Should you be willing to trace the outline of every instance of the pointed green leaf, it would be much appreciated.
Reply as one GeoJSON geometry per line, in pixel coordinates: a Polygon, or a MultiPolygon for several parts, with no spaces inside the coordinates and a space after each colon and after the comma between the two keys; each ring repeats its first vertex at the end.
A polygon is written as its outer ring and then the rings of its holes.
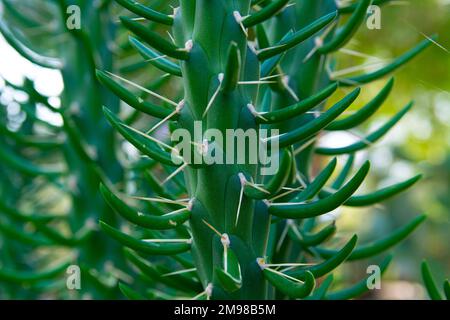
{"type": "Polygon", "coordinates": [[[273,215],[284,218],[293,219],[308,218],[318,216],[332,211],[340,206],[357,190],[364,180],[369,170],[370,166],[369,162],[366,162],[358,171],[355,175],[347,184],[334,194],[326,198],[309,203],[290,203],[282,204],[272,203],[269,207],[269,212],[273,215]]]}
{"type": "Polygon", "coordinates": [[[304,275],[304,281],[300,282],[294,281],[276,273],[271,270],[266,268],[263,271],[265,278],[278,290],[289,297],[293,299],[300,299],[304,298],[310,294],[313,290],[315,286],[315,279],[312,273],[307,271],[304,275]]]}
{"type": "Polygon", "coordinates": [[[186,49],[177,47],[173,44],[159,35],[159,34],[153,31],[141,24],[128,17],[119,17],[124,26],[131,31],[140,38],[146,42],[151,46],[162,53],[170,57],[181,60],[187,60],[189,57],[189,53],[186,49]]]}
{"type": "Polygon", "coordinates": [[[433,43],[431,40],[435,41],[438,37],[434,36],[430,39],[426,39],[412,49],[396,59],[392,62],[386,66],[374,72],[358,76],[348,78],[340,79],[335,79],[333,80],[339,80],[341,86],[357,86],[371,82],[379,79],[393,72],[397,69],[404,65],[415,57],[428,47],[433,43]]]}
{"type": "Polygon", "coordinates": [[[175,63],[163,57],[159,54],[143,44],[142,42],[135,38],[130,36],[130,42],[138,51],[141,55],[143,57],[151,64],[162,71],[180,77],[182,76],[182,72],[180,67],[175,63]]]}
{"type": "Polygon", "coordinates": [[[294,144],[310,137],[322,130],[330,123],[346,110],[356,99],[360,93],[360,89],[357,88],[333,106],[328,110],[315,119],[300,127],[289,132],[281,134],[277,136],[269,138],[267,142],[269,143],[274,140],[278,140],[279,146],[284,147],[294,144]]]}
{"type": "MultiPolygon", "coordinates": [[[[357,283],[349,287],[334,292],[326,293],[324,300],[346,300],[356,298],[360,296],[369,290],[367,283],[369,277],[373,275],[369,274],[368,276],[357,283]]],[[[381,275],[385,273],[392,259],[392,256],[388,256],[381,262],[380,267],[381,275]]]]}
{"type": "Polygon", "coordinates": [[[105,107],[103,109],[105,115],[107,119],[110,123],[122,136],[139,150],[146,155],[153,159],[161,162],[168,165],[175,165],[172,161],[171,154],[165,151],[160,145],[132,129],[119,120],[110,110],[105,107]]]}
{"type": "Polygon", "coordinates": [[[423,280],[429,296],[432,300],[442,300],[442,297],[438,289],[428,264],[427,261],[423,261],[421,265],[421,272],[423,280]]]}
{"type": "MultiPolygon", "coordinates": [[[[375,256],[385,251],[399,243],[407,237],[421,224],[425,221],[426,217],[425,215],[420,215],[404,226],[396,230],[389,235],[383,238],[357,247],[352,253],[348,259],[350,261],[363,259],[375,256]]],[[[325,249],[321,248],[316,248],[316,250],[323,258],[328,258],[336,254],[336,250],[325,249]]]]}
{"type": "Polygon", "coordinates": [[[319,147],[315,149],[315,152],[322,155],[336,155],[352,153],[362,150],[370,146],[376,142],[380,139],[386,134],[400,121],[413,106],[413,101],[407,105],[381,127],[375,131],[368,135],[363,139],[350,145],[343,147],[333,148],[319,147]]]}
{"type": "MultiPolygon", "coordinates": [[[[154,104],[144,100],[130,91],[113,79],[103,71],[97,70],[96,73],[98,78],[101,83],[111,91],[118,97],[123,101],[133,108],[147,114],[161,119],[165,118],[170,115],[173,111],[161,106],[154,105],[154,104]]],[[[175,119],[177,115],[175,113],[174,118],[175,119]]]]}
{"type": "Polygon", "coordinates": [[[391,78],[385,86],[376,97],[367,104],[352,115],[345,118],[337,120],[333,122],[327,126],[326,130],[345,130],[353,128],[359,125],[371,117],[382,105],[389,95],[392,90],[394,82],[394,78],[391,78]]]}
{"type": "Polygon", "coordinates": [[[335,51],[346,45],[351,39],[361,25],[365,20],[368,7],[372,4],[372,0],[359,0],[356,8],[344,26],[340,27],[336,33],[329,42],[318,48],[318,52],[322,54],[331,53],[329,52],[335,51]]]}
{"type": "Polygon", "coordinates": [[[288,107],[278,109],[274,111],[267,112],[261,113],[261,117],[256,117],[256,121],[259,123],[274,123],[284,121],[300,115],[310,110],[328,98],[336,91],[338,87],[337,83],[332,83],[317,93],[295,104],[288,107]]]}
{"type": "Polygon", "coordinates": [[[118,3],[125,8],[141,17],[151,21],[171,26],[174,21],[173,17],[159,12],[152,9],[148,7],[133,0],[114,0],[118,3]]]}
{"type": "Polygon", "coordinates": [[[257,12],[250,15],[243,19],[242,23],[243,23],[244,27],[249,28],[261,23],[269,19],[274,16],[285,7],[285,5],[290,1],[288,0],[275,0],[273,1],[272,1],[266,6],[257,12]]]}
{"type": "Polygon", "coordinates": [[[146,240],[137,239],[131,236],[121,232],[102,221],[100,221],[100,225],[103,231],[120,243],[125,246],[142,253],[153,255],[172,255],[182,253],[190,250],[191,244],[187,242],[158,242],[160,243],[144,241],[146,240]]]}
{"type": "Polygon", "coordinates": [[[335,269],[345,261],[349,257],[356,245],[358,237],[355,234],[346,244],[343,248],[336,252],[336,254],[332,256],[323,262],[312,266],[308,266],[301,269],[289,272],[289,276],[290,275],[294,277],[299,277],[303,276],[307,272],[311,272],[314,276],[316,278],[322,277],[335,269]]]}
{"type": "MultiPolygon", "coordinates": [[[[422,176],[418,175],[419,176],[414,177],[403,182],[386,187],[373,192],[368,194],[360,195],[354,195],[349,198],[343,205],[354,207],[368,206],[379,203],[396,195],[413,186],[416,182],[420,180],[422,176]]],[[[322,198],[324,198],[332,194],[331,193],[322,189],[319,195],[322,198]]]]}
{"type": "Polygon", "coordinates": [[[32,271],[22,272],[14,270],[8,270],[5,268],[0,268],[0,280],[14,283],[29,284],[33,284],[40,281],[48,280],[52,279],[56,277],[67,269],[70,264],[69,262],[63,262],[59,264],[46,270],[40,271],[32,271]]]}
{"type": "Polygon", "coordinates": [[[281,53],[285,52],[290,49],[294,47],[305,40],[309,38],[333,21],[337,16],[337,12],[334,12],[317,19],[309,25],[302,29],[294,33],[292,36],[285,40],[283,40],[272,47],[263,49],[259,51],[258,55],[258,59],[262,61],[266,60],[281,53]]]}

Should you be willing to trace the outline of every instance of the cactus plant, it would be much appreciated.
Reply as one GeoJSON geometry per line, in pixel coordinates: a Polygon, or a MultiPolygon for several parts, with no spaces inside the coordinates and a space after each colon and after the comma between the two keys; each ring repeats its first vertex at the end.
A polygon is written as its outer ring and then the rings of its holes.
{"type": "MultiPolygon", "coordinates": [[[[29,152],[22,154],[14,153],[3,144],[0,151],[2,160],[18,171],[34,178],[28,181],[29,187],[38,183],[38,179],[48,181],[39,187],[44,191],[46,186],[56,185],[59,192],[59,199],[69,199],[70,207],[67,213],[39,218],[39,212],[24,213],[19,207],[23,199],[19,197],[2,197],[0,212],[16,222],[19,217],[17,232],[23,232],[23,225],[31,224],[40,236],[36,237],[26,231],[23,237],[28,238],[32,247],[59,247],[71,253],[63,264],[42,273],[33,268],[28,275],[21,267],[5,268],[0,276],[1,280],[39,287],[39,283],[52,277],[57,280],[59,288],[70,297],[115,298],[120,294],[114,282],[109,281],[116,265],[125,268],[119,247],[107,239],[96,227],[95,221],[102,217],[114,225],[116,220],[97,191],[100,181],[107,183],[122,183],[124,172],[116,157],[116,143],[114,134],[102,115],[101,106],[108,103],[113,111],[119,109],[119,100],[99,84],[95,75],[95,67],[112,68],[112,52],[107,43],[116,39],[116,28],[109,18],[110,6],[108,2],[101,4],[82,1],[18,1],[4,0],[2,4],[4,17],[0,23],[0,29],[4,37],[21,55],[39,66],[60,70],[65,88],[60,98],[62,107],[52,106],[50,99],[37,91],[29,78],[20,86],[6,82],[14,90],[27,94],[29,101],[22,103],[21,109],[26,111],[29,119],[34,109],[40,106],[56,114],[64,121],[62,126],[52,125],[38,118],[34,118],[39,127],[43,125],[51,134],[44,138],[38,129],[25,132],[23,124],[19,133],[10,132],[7,122],[2,123],[2,129],[7,135],[7,141],[25,134],[37,141],[31,145],[35,151],[31,156],[41,160],[39,165],[34,164],[29,152]],[[86,276],[82,291],[66,291],[65,278],[60,276],[70,264],[79,265],[86,276]],[[70,30],[66,24],[68,16],[67,8],[73,4],[80,8],[83,28],[70,30]],[[49,169],[48,160],[60,162],[64,170],[49,169]],[[60,233],[60,229],[68,229],[70,235],[60,233]],[[52,24],[48,24],[43,17],[47,17],[52,24]],[[99,271],[102,277],[95,276],[99,271]],[[36,16],[32,11],[38,9],[36,16]]],[[[40,286],[43,293],[48,293],[51,285],[40,286]]],[[[57,201],[53,201],[52,208],[61,204],[57,201]]],[[[17,236],[12,236],[9,241],[18,241],[17,236]]],[[[46,206],[45,210],[54,210],[46,206]]]]}
{"type": "Polygon", "coordinates": [[[450,300],[450,285],[448,279],[444,281],[443,286],[444,298],[441,294],[437,286],[434,279],[427,261],[425,259],[421,265],[421,271],[423,282],[430,299],[435,300],[450,300]]]}
{"type": "MultiPolygon", "coordinates": [[[[127,251],[127,257],[143,274],[161,283],[169,293],[163,295],[158,288],[150,288],[143,294],[126,285],[120,287],[129,298],[189,296],[193,292],[180,287],[180,282],[199,283],[201,288],[195,298],[267,299],[272,298],[352,298],[366,291],[365,280],[341,291],[326,293],[332,281],[332,274],[315,290],[317,280],[331,272],[347,260],[365,259],[382,253],[408,236],[425,218],[422,214],[394,233],[372,243],[357,246],[357,236],[352,236],[338,251],[324,247],[336,230],[334,223],[315,232],[316,218],[328,213],[341,206],[367,206],[391,197],[413,185],[419,177],[364,195],[354,195],[369,173],[369,162],[364,163],[349,180],[354,153],[377,141],[412,107],[410,103],[382,127],[359,142],[344,148],[333,149],[316,147],[314,143],[324,130],[346,130],[357,126],[367,119],[380,107],[393,87],[392,79],[368,105],[347,118],[337,120],[357,98],[361,89],[357,88],[329,108],[324,109],[325,101],[340,87],[362,85],[383,77],[404,64],[430,45],[431,41],[427,40],[376,72],[346,79],[331,79],[327,71],[333,52],[346,44],[364,20],[367,8],[373,2],[363,0],[344,8],[337,8],[335,1],[296,1],[292,7],[284,0],[267,1],[181,0],[172,14],[165,14],[131,0],[115,0],[134,15],[130,17],[120,17],[122,24],[133,33],[129,43],[153,66],[181,81],[183,89],[181,95],[166,96],[147,90],[138,84],[108,70],[96,72],[100,81],[126,103],[143,113],[161,119],[158,125],[141,131],[126,124],[106,106],[104,110],[107,120],[125,139],[158,164],[152,170],[154,190],[159,197],[146,198],[142,193],[132,199],[105,185],[100,186],[106,200],[117,213],[138,227],[135,236],[125,233],[102,221],[101,226],[106,233],[133,251],[127,251]],[[261,175],[261,164],[238,163],[237,156],[217,140],[200,137],[191,142],[192,148],[181,152],[174,144],[153,134],[166,122],[172,133],[182,128],[195,137],[197,123],[205,133],[212,128],[226,137],[227,130],[248,130],[271,129],[280,131],[278,135],[260,137],[265,147],[279,146],[279,168],[272,176],[261,175]],[[313,153],[325,155],[349,154],[348,161],[331,188],[326,187],[338,163],[334,158],[320,171],[321,161],[313,153]],[[171,256],[183,269],[173,272],[152,261],[152,256],[171,256]],[[225,163],[193,163],[190,159],[202,159],[217,154],[228,155],[232,161],[225,163]],[[174,180],[169,189],[160,185],[154,177],[161,176],[161,168],[170,174],[166,180],[174,180]],[[161,106],[143,100],[135,92],[146,91],[161,100],[161,106]],[[172,41],[147,26],[155,23],[167,27],[172,41]],[[142,204],[152,203],[156,212],[142,212],[142,204]],[[339,20],[347,14],[351,15],[346,23],[337,28],[339,20]],[[310,256],[324,259],[311,265],[310,256]],[[183,172],[184,182],[177,175],[183,172]]],[[[384,272],[391,258],[387,258],[381,265],[384,272]]],[[[251,151],[247,148],[244,155],[249,156],[251,151]]]]}
{"type": "MultiPolygon", "coordinates": [[[[0,295],[4,298],[16,298],[29,299],[34,297],[40,291],[32,286],[28,289],[17,285],[11,280],[27,279],[28,283],[34,283],[39,280],[52,278],[56,273],[60,273],[68,263],[58,264],[56,269],[40,271],[40,266],[48,261],[49,256],[45,255],[40,259],[28,259],[36,244],[43,244],[42,237],[33,237],[24,230],[23,223],[27,217],[23,217],[18,211],[7,204],[17,200],[17,194],[24,197],[37,191],[32,184],[32,179],[30,167],[20,166],[23,162],[7,162],[18,157],[11,157],[23,151],[25,144],[29,152],[36,144],[41,146],[44,142],[48,146],[47,152],[55,147],[55,143],[47,144],[44,139],[37,139],[32,136],[32,129],[35,122],[30,116],[24,120],[18,112],[13,117],[9,116],[12,121],[23,121],[21,135],[8,130],[2,126],[1,146],[2,160],[1,171],[0,192],[2,196],[0,200],[1,219],[0,234],[1,258],[0,281],[2,285],[0,289],[0,295]],[[11,166],[24,174],[20,176],[10,170],[11,166]]],[[[2,125],[8,121],[7,109],[2,103],[0,112],[2,125]]],[[[32,219],[44,221],[51,215],[28,217],[32,219]]],[[[34,114],[34,109],[31,103],[29,113],[34,114]]],[[[7,91],[3,87],[0,92],[7,91]]],[[[38,208],[40,203],[35,203],[38,208]]]]}
{"type": "MultiPolygon", "coordinates": [[[[334,270],[348,262],[376,257],[402,241],[426,219],[421,214],[401,228],[372,242],[359,245],[357,234],[342,241],[335,222],[327,223],[325,217],[342,206],[363,207],[374,205],[405,191],[419,180],[420,176],[365,194],[358,192],[370,169],[367,161],[352,174],[356,153],[368,148],[389,132],[413,106],[410,102],[382,126],[353,144],[335,149],[316,144],[325,132],[354,130],[373,116],[394,89],[394,79],[389,79],[374,99],[348,117],[344,115],[367,84],[387,76],[427,48],[434,40],[426,40],[375,72],[346,78],[333,76],[337,51],[348,43],[364,22],[370,5],[383,5],[390,0],[358,0],[339,8],[335,0],[244,0],[114,1],[1,0],[0,31],[17,52],[38,66],[60,70],[65,86],[58,109],[49,98],[38,92],[29,78],[21,86],[5,81],[5,86],[26,94],[28,99],[19,106],[28,116],[18,132],[9,129],[10,122],[0,108],[0,192],[0,244],[0,297],[117,298],[123,295],[131,299],[175,298],[214,299],[353,299],[368,291],[367,278],[338,290],[331,289],[337,281],[334,270]],[[83,290],[69,295],[61,274],[74,262],[82,267],[83,290]],[[62,200],[70,199],[69,213],[52,214],[60,201],[36,201],[49,190],[62,200]],[[82,29],[67,30],[67,9],[72,6],[81,9],[82,29]],[[63,125],[58,127],[36,116],[36,110],[43,107],[61,117],[63,125]],[[133,111],[124,119],[118,100],[131,107],[133,111]],[[69,258],[59,263],[48,263],[60,254],[69,258]],[[113,131],[120,133],[126,143],[119,144],[113,131]],[[90,222],[99,220],[103,233],[90,222]],[[143,157],[135,156],[131,143],[143,157]],[[229,148],[228,138],[238,143],[229,148]],[[259,159],[260,148],[268,154],[259,159]],[[67,228],[73,236],[59,232],[67,228]]],[[[442,299],[425,262],[421,271],[431,298],[442,299]]],[[[388,255],[378,263],[382,274],[386,271],[393,256],[388,255]]],[[[448,280],[443,289],[448,298],[448,280]]]]}

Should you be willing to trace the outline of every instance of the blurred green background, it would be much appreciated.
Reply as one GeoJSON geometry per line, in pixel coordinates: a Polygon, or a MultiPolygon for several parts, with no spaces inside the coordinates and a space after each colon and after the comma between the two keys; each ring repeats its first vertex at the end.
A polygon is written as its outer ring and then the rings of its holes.
{"type": "MultiPolygon", "coordinates": [[[[376,119],[363,128],[363,132],[370,132],[412,99],[416,102],[414,109],[381,141],[364,153],[358,155],[359,162],[368,157],[372,161],[371,179],[365,186],[366,190],[382,187],[408,178],[418,173],[423,173],[424,179],[411,189],[380,206],[361,209],[343,209],[336,213],[342,216],[338,221],[339,230],[351,232],[358,229],[362,242],[379,237],[407,223],[411,217],[423,212],[428,214],[429,220],[400,245],[394,249],[394,260],[382,284],[382,290],[376,292],[373,298],[396,299],[426,298],[420,279],[420,263],[425,257],[429,262],[439,284],[450,274],[450,78],[450,0],[413,0],[408,1],[395,1],[383,7],[380,31],[361,28],[356,37],[346,48],[337,54],[337,70],[345,70],[350,66],[365,64],[367,72],[376,69],[379,65],[403,53],[427,36],[439,34],[438,43],[397,72],[394,92],[378,113],[376,119]]],[[[36,81],[37,85],[47,95],[58,95],[62,88],[58,73],[35,67],[21,58],[0,38],[0,76],[17,83],[25,74],[36,81]]],[[[384,79],[364,88],[363,95],[353,107],[358,108],[375,96],[388,79],[384,79]]],[[[342,277],[355,281],[364,276],[365,265],[354,263],[351,268],[346,268],[342,277]]],[[[345,136],[333,134],[324,138],[324,143],[343,144],[357,137],[350,134],[345,136]]],[[[12,126],[15,118],[20,122],[20,116],[12,107],[8,112],[12,126]]],[[[0,79],[0,88],[4,85],[0,79]]],[[[44,118],[50,115],[40,114],[44,118]]]]}

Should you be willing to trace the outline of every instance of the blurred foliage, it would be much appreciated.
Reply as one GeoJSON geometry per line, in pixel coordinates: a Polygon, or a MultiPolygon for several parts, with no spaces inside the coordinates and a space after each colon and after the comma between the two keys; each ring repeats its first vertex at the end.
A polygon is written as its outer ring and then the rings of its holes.
{"type": "MultiPolygon", "coordinates": [[[[382,186],[400,180],[417,173],[424,173],[424,178],[415,187],[377,207],[366,210],[346,210],[342,223],[347,229],[372,225],[366,234],[369,239],[400,226],[408,221],[408,215],[413,211],[426,212],[429,218],[426,224],[395,249],[396,255],[386,277],[421,283],[419,263],[426,256],[434,270],[435,278],[441,280],[448,276],[450,269],[450,75],[450,2],[443,0],[432,0],[426,1],[413,0],[397,2],[382,8],[382,28],[378,30],[361,29],[354,40],[346,48],[366,55],[369,57],[357,57],[340,52],[338,70],[354,65],[356,61],[369,66],[383,59],[389,60],[407,50],[413,44],[432,34],[439,34],[438,45],[396,73],[395,92],[386,102],[378,113],[380,119],[393,114],[412,98],[416,103],[412,110],[392,132],[379,143],[373,146],[368,155],[373,165],[370,184],[382,186]]],[[[384,79],[363,92],[363,99],[369,101],[384,84],[384,79]]],[[[425,291],[417,290],[410,294],[404,293],[403,297],[426,298],[425,291]]],[[[401,293],[394,294],[382,290],[381,297],[390,297],[401,298],[401,293]]],[[[353,272],[349,271],[347,276],[358,278],[353,272]]],[[[413,290],[418,288],[405,286],[403,290],[413,290]]],[[[366,128],[377,127],[376,121],[366,128]]],[[[354,272],[362,269],[355,266],[354,272]]]]}

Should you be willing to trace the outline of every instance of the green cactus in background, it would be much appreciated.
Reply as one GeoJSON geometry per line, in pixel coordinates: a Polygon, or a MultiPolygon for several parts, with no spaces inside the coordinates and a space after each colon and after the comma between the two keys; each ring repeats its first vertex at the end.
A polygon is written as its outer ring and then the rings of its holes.
{"type": "MultiPolygon", "coordinates": [[[[52,259],[48,254],[38,258],[30,259],[32,252],[37,246],[45,243],[41,237],[33,237],[30,230],[24,223],[32,219],[36,221],[48,221],[52,216],[47,214],[38,216],[23,216],[17,211],[7,205],[11,202],[16,202],[19,194],[23,198],[36,193],[42,195],[46,191],[38,190],[43,181],[36,181],[33,186],[33,169],[29,166],[21,166],[24,162],[13,156],[25,150],[29,153],[36,150],[36,147],[41,147],[42,154],[51,155],[53,150],[59,146],[56,140],[51,142],[45,137],[32,137],[35,121],[32,117],[36,112],[35,107],[32,103],[28,104],[30,116],[25,119],[17,110],[11,115],[6,113],[7,108],[3,104],[6,97],[2,94],[2,100],[0,112],[1,124],[9,122],[12,127],[18,122],[22,122],[20,134],[11,131],[2,126],[1,145],[1,155],[2,159],[0,189],[1,196],[0,203],[0,209],[2,213],[0,220],[1,265],[0,274],[0,296],[4,298],[15,298],[30,299],[36,296],[39,289],[32,286],[28,288],[21,286],[9,280],[27,279],[27,283],[33,283],[38,279],[42,281],[59,273],[69,265],[65,263],[59,264],[56,268],[42,272],[36,272],[41,265],[52,259]],[[16,172],[9,170],[11,167],[24,174],[20,176],[16,172]]],[[[35,202],[36,208],[41,208],[45,201],[35,202]]],[[[6,90],[2,89],[2,93],[6,90]]]]}
{"type": "MultiPolygon", "coordinates": [[[[70,259],[57,267],[41,274],[34,269],[29,276],[19,267],[10,269],[4,268],[0,273],[1,280],[34,285],[53,276],[65,292],[69,293],[65,287],[65,277],[59,281],[58,275],[65,272],[69,264],[79,265],[83,271],[83,288],[80,295],[71,297],[116,298],[119,292],[111,277],[115,265],[123,266],[119,247],[107,239],[96,227],[96,222],[100,217],[116,225],[116,220],[98,192],[99,182],[114,183],[122,182],[124,171],[116,157],[116,138],[104,118],[100,107],[106,103],[116,112],[119,108],[119,100],[99,84],[95,75],[95,68],[113,68],[112,49],[107,45],[116,40],[116,26],[110,19],[110,5],[107,0],[102,3],[85,1],[18,1],[2,0],[4,20],[0,21],[0,30],[7,41],[21,54],[31,62],[44,67],[60,70],[64,84],[64,90],[60,98],[60,107],[53,106],[50,100],[35,89],[33,82],[26,79],[22,86],[6,83],[17,91],[28,94],[28,101],[21,104],[21,109],[26,112],[28,118],[33,117],[31,113],[38,105],[61,117],[63,126],[55,126],[37,118],[33,122],[37,125],[26,130],[23,124],[19,133],[11,132],[7,127],[7,122],[2,122],[2,130],[6,135],[6,140],[27,142],[25,134],[31,136],[30,145],[35,151],[31,156],[41,161],[37,165],[32,158],[26,160],[27,154],[20,155],[2,145],[1,157],[4,162],[18,171],[36,178],[29,181],[29,186],[47,181],[47,185],[56,185],[60,199],[68,199],[70,206],[67,213],[39,218],[36,207],[31,208],[31,215],[17,209],[22,200],[17,197],[1,198],[0,211],[10,219],[21,222],[16,231],[22,233],[32,247],[61,247],[72,252],[70,259]],[[66,24],[69,15],[66,9],[75,4],[80,10],[83,28],[70,30],[66,24]],[[63,170],[48,168],[48,160],[60,162],[63,170]],[[24,224],[32,225],[39,237],[21,229],[24,224]],[[59,233],[61,229],[69,229],[69,235],[59,233]],[[43,136],[40,126],[51,133],[43,136]],[[102,277],[96,276],[99,271],[102,277]]],[[[56,208],[60,203],[57,199],[49,204],[56,208]]],[[[43,286],[45,293],[49,287],[43,286]]],[[[12,241],[19,240],[13,236],[12,241]]]]}
{"type": "MultiPolygon", "coordinates": [[[[129,42],[153,66],[177,78],[181,78],[183,94],[168,97],[151,92],[165,104],[158,106],[140,99],[132,90],[144,90],[138,84],[105,70],[97,72],[100,81],[131,107],[162,120],[156,127],[145,126],[145,133],[124,123],[110,109],[104,108],[107,119],[125,139],[167,171],[167,166],[173,167],[167,180],[176,179],[177,192],[154,183],[159,198],[147,198],[141,193],[133,199],[148,203],[163,203],[167,211],[143,213],[138,204],[133,204],[106,186],[100,187],[105,199],[118,214],[139,227],[136,238],[101,221],[102,230],[133,251],[127,251],[128,258],[142,273],[166,286],[164,297],[189,296],[190,292],[178,287],[179,281],[200,281],[202,289],[195,298],[265,299],[286,297],[338,299],[355,297],[367,290],[366,279],[342,291],[326,293],[332,281],[332,273],[316,291],[316,280],[330,273],[345,261],[369,258],[387,250],[410,234],[425,218],[422,214],[390,235],[372,243],[356,246],[356,235],[337,251],[322,246],[336,231],[334,223],[314,232],[315,219],[343,205],[364,206],[380,202],[412,186],[419,177],[364,195],[354,195],[369,171],[369,162],[364,163],[348,181],[355,153],[377,141],[412,107],[410,103],[378,130],[356,144],[337,149],[317,148],[314,143],[323,130],[348,130],[368,119],[381,105],[393,87],[392,79],[374,100],[350,117],[337,119],[357,98],[361,88],[356,89],[322,113],[324,102],[340,87],[361,85],[383,77],[411,59],[432,43],[428,39],[377,72],[347,79],[331,79],[328,70],[332,53],[347,43],[364,20],[371,1],[363,0],[346,8],[336,8],[336,1],[295,1],[295,5],[287,6],[288,1],[268,1],[182,0],[172,14],[165,14],[130,0],[116,0],[136,16],[120,18],[123,25],[133,33],[129,42]],[[191,150],[181,152],[172,144],[153,134],[164,122],[169,122],[170,131],[184,128],[194,137],[196,123],[200,123],[203,130],[214,129],[226,136],[227,129],[238,130],[279,129],[280,135],[260,138],[268,148],[278,144],[280,164],[276,174],[266,177],[260,174],[261,165],[247,163],[237,164],[236,155],[215,139],[196,139],[191,150]],[[312,153],[327,155],[349,154],[348,161],[331,188],[325,186],[332,175],[337,163],[334,158],[321,171],[319,160],[312,153]],[[145,257],[169,255],[184,267],[180,271],[170,272],[145,257]],[[191,163],[189,159],[213,154],[225,154],[236,161],[225,164],[191,163]],[[173,41],[152,30],[140,20],[168,26],[173,41]],[[311,265],[309,256],[322,257],[322,261],[311,265]],[[338,21],[348,13],[351,17],[341,26],[338,21]],[[176,178],[181,171],[184,175],[184,183],[176,178]]],[[[122,291],[130,298],[161,297],[161,291],[151,288],[143,294],[123,284],[122,291]]],[[[161,175],[161,168],[155,167],[150,175],[161,175]]],[[[390,257],[381,264],[382,271],[386,270],[390,257]]]]}
{"type": "MultiPolygon", "coordinates": [[[[273,105],[289,105],[323,92],[337,83],[342,87],[362,85],[382,78],[407,62],[429,45],[429,41],[425,41],[384,67],[372,73],[352,78],[333,78],[332,70],[335,58],[331,55],[345,45],[364,22],[371,1],[361,1],[349,7],[337,8],[334,1],[296,1],[293,6],[284,10],[267,24],[267,32],[262,26],[258,30],[258,39],[266,39],[268,34],[272,41],[279,39],[293,27],[297,29],[303,28],[317,17],[333,10],[338,10],[341,18],[350,15],[344,24],[335,23],[320,35],[312,37],[287,53],[272,75],[281,74],[286,76],[277,78],[277,83],[272,86],[273,105]]],[[[316,191],[319,199],[324,199],[343,186],[353,165],[355,153],[368,148],[395,126],[412,106],[410,102],[391,119],[374,132],[366,136],[359,141],[346,147],[333,149],[314,146],[320,137],[320,132],[295,145],[296,161],[302,177],[307,183],[311,182],[312,161],[314,154],[329,156],[348,155],[345,166],[330,188],[326,188],[316,191]]],[[[370,118],[382,105],[392,91],[394,82],[392,77],[377,96],[354,114],[334,121],[320,128],[320,131],[330,132],[351,130],[370,118]]],[[[371,206],[395,195],[410,187],[420,179],[421,175],[365,195],[352,195],[342,204],[346,206],[357,207],[371,206]]],[[[288,236],[276,257],[285,261],[300,248],[294,243],[303,242],[298,232],[294,233],[295,228],[301,228],[301,221],[298,226],[278,228],[279,237],[288,228],[288,236]]],[[[356,247],[346,260],[353,260],[367,258],[375,255],[393,243],[387,239],[393,239],[394,235],[373,243],[373,248],[378,247],[379,250],[365,251],[368,246],[356,247]]],[[[297,129],[299,123],[319,122],[321,117],[326,121],[326,113],[316,119],[314,112],[293,118],[286,118],[279,128],[288,132],[297,129]]],[[[359,291],[345,290],[345,294],[335,296],[341,298],[350,298],[362,293],[359,291]]],[[[418,217],[404,230],[412,231],[424,218],[418,217]]],[[[318,248],[317,253],[324,258],[330,258],[330,252],[318,248]]],[[[307,229],[315,224],[314,219],[309,219],[307,229]]],[[[362,290],[367,286],[363,281],[358,285],[362,290]]],[[[388,258],[381,264],[386,268],[388,258]]],[[[324,106],[319,106],[316,110],[320,111],[324,106]]]]}

